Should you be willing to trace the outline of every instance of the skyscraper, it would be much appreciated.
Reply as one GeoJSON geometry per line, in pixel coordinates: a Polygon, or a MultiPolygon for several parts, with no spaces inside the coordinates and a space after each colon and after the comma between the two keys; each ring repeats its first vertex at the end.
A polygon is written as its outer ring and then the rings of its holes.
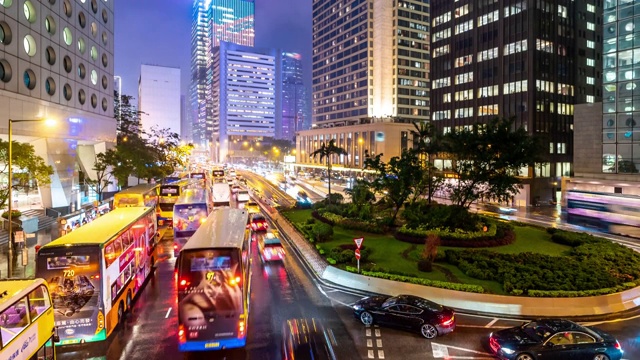
{"type": "Polygon", "coordinates": [[[306,88],[304,81],[302,59],[300,54],[283,52],[282,55],[282,126],[276,129],[276,138],[289,140],[293,140],[296,132],[310,127],[310,111],[306,88]]]}
{"type": "MultiPolygon", "coordinates": [[[[601,39],[597,31],[600,26],[601,5],[594,1],[582,0],[476,0],[463,2],[438,0],[431,3],[432,31],[432,53],[431,68],[433,73],[431,96],[432,123],[442,132],[468,128],[474,124],[487,122],[495,117],[516,118],[516,126],[521,126],[546,143],[542,150],[548,159],[521,173],[525,178],[524,187],[516,201],[520,205],[528,205],[538,201],[556,200],[561,177],[572,174],[574,104],[600,102],[600,53],[601,39]]],[[[443,169],[446,159],[438,159],[434,164],[443,169]]]]}
{"type": "Polygon", "coordinates": [[[217,46],[224,41],[253,47],[254,41],[254,9],[255,5],[253,0],[194,0],[192,19],[193,18],[191,38],[191,79],[189,91],[191,116],[194,121],[193,126],[193,136],[196,143],[206,147],[211,146],[211,137],[214,132],[213,117],[213,110],[211,100],[213,96],[211,86],[213,73],[211,59],[213,48],[217,46]]]}
{"type": "Polygon", "coordinates": [[[139,102],[138,109],[142,112],[141,117],[142,129],[148,132],[155,127],[159,130],[167,129],[172,133],[180,135],[181,131],[180,121],[181,117],[180,95],[180,69],[170,67],[142,64],[139,82],[138,100],[139,102]]]}

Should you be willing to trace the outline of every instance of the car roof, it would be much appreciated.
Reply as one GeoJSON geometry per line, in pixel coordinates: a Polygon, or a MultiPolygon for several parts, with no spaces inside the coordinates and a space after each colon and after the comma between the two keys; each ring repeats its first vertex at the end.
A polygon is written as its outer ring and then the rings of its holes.
{"type": "Polygon", "coordinates": [[[431,309],[434,307],[429,305],[441,306],[436,303],[431,301],[417,296],[411,295],[402,294],[388,299],[387,300],[393,299],[393,304],[397,304],[410,305],[418,307],[424,309],[431,309]]]}
{"type": "Polygon", "coordinates": [[[585,328],[578,324],[569,320],[563,319],[538,319],[535,323],[546,326],[550,329],[557,333],[557,332],[572,331],[585,331],[585,328]]]}

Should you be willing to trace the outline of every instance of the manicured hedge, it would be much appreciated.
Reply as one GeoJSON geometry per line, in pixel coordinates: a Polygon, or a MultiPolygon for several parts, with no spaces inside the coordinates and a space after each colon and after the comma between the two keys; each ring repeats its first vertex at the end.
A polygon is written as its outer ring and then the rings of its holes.
{"type": "Polygon", "coordinates": [[[394,235],[396,239],[407,242],[417,244],[424,244],[426,238],[428,234],[434,234],[440,237],[442,246],[475,248],[480,247],[491,247],[512,244],[515,240],[515,233],[512,226],[507,223],[501,222],[488,222],[487,231],[464,232],[460,231],[452,232],[440,229],[432,229],[428,230],[422,229],[410,229],[404,226],[397,230],[394,235]]]}
{"type": "MultiPolygon", "coordinates": [[[[366,276],[386,279],[388,280],[405,282],[415,284],[453,290],[477,293],[484,293],[485,289],[481,286],[477,285],[473,285],[453,283],[431,280],[420,278],[391,274],[380,272],[363,271],[359,273],[366,276]]],[[[350,272],[357,273],[357,268],[346,266],[346,270],[350,272]]]]}
{"type": "Polygon", "coordinates": [[[322,209],[317,211],[312,211],[312,216],[317,220],[333,226],[337,225],[346,229],[362,231],[370,233],[381,234],[385,233],[388,229],[375,223],[355,219],[347,218],[337,214],[322,209]]]}

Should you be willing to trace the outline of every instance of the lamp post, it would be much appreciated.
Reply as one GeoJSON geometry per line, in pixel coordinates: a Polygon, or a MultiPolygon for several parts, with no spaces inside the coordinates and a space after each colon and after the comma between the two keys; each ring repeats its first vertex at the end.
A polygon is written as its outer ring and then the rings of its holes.
{"type": "Polygon", "coordinates": [[[45,122],[49,124],[55,123],[55,120],[45,119],[22,120],[10,119],[8,121],[8,191],[8,223],[9,245],[8,273],[7,278],[12,277],[12,257],[14,241],[12,230],[12,200],[12,184],[13,180],[12,167],[12,123],[29,122],[45,122]]]}

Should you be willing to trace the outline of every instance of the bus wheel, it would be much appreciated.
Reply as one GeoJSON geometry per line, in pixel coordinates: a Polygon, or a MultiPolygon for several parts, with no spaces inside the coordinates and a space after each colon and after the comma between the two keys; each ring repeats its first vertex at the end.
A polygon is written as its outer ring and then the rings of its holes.
{"type": "Polygon", "coordinates": [[[131,291],[127,292],[126,301],[126,305],[127,311],[131,311],[131,291]]]}
{"type": "Polygon", "coordinates": [[[124,311],[122,302],[120,302],[119,305],[117,315],[118,319],[118,323],[124,324],[124,311]]]}

